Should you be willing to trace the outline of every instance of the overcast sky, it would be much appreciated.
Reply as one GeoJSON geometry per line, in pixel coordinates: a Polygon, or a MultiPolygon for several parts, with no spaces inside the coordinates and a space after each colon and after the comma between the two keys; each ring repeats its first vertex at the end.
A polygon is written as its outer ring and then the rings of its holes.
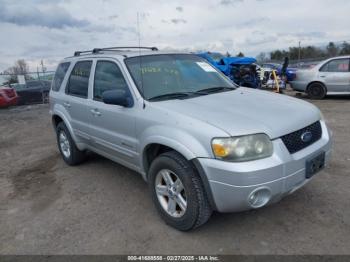
{"type": "Polygon", "coordinates": [[[137,11],[140,15],[141,44],[163,48],[174,48],[192,50],[228,51],[235,54],[241,51],[248,56],[254,56],[263,51],[267,52],[279,48],[285,48],[291,45],[297,46],[299,39],[304,44],[322,44],[332,40],[337,41],[350,40],[349,17],[350,0],[187,0],[86,0],[0,0],[0,72],[13,64],[15,60],[22,58],[28,60],[31,70],[35,70],[42,58],[49,69],[54,69],[61,58],[72,55],[75,50],[109,46],[138,45],[137,22],[137,11]]]}

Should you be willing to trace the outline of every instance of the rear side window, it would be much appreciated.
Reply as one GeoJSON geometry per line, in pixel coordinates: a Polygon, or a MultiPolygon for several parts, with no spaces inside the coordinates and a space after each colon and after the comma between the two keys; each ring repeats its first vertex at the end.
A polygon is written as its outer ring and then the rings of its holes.
{"type": "Polygon", "coordinates": [[[59,91],[61,85],[63,81],[68,69],[70,65],[69,61],[64,63],[61,63],[58,67],[55,73],[55,74],[52,85],[52,90],[55,91],[59,91]]]}
{"type": "Polygon", "coordinates": [[[349,72],[349,59],[336,59],[329,62],[322,67],[320,71],[325,72],[349,72]]]}
{"type": "Polygon", "coordinates": [[[82,62],[77,62],[73,69],[71,74],[69,80],[66,91],[67,94],[84,98],[87,98],[88,94],[88,90],[90,73],[91,69],[92,61],[80,61],[82,62]]]}
{"type": "Polygon", "coordinates": [[[125,80],[119,67],[115,63],[107,61],[98,61],[96,67],[94,82],[94,99],[100,101],[102,100],[102,96],[105,91],[120,89],[125,90],[128,88],[125,80]]]}

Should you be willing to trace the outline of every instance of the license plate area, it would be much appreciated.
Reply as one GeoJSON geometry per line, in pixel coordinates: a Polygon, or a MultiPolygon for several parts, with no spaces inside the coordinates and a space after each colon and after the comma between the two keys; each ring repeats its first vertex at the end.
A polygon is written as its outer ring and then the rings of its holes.
{"type": "Polygon", "coordinates": [[[306,177],[307,179],[310,178],[324,168],[325,164],[325,152],[323,152],[315,157],[306,161],[306,177]]]}

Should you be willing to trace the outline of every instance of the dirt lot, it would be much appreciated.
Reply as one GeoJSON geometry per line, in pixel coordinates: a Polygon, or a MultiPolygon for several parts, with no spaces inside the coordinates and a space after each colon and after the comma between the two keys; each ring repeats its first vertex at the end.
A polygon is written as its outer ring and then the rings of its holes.
{"type": "Polygon", "coordinates": [[[146,184],[138,174],[99,156],[92,155],[87,162],[78,167],[68,167],[61,158],[57,149],[55,139],[46,105],[16,108],[0,110],[0,254],[183,254],[198,254],[202,253],[225,254],[350,254],[350,97],[342,97],[313,102],[321,109],[334,133],[334,154],[330,167],[321,172],[314,180],[298,191],[273,206],[257,210],[236,214],[221,214],[215,213],[207,224],[197,230],[187,233],[179,232],[165,225],[158,215],[150,199],[146,184]]]}

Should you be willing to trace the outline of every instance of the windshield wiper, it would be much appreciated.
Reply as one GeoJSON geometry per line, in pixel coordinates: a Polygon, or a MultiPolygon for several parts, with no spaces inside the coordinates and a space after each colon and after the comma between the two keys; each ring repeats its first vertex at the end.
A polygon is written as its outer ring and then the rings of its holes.
{"type": "Polygon", "coordinates": [[[208,94],[212,93],[228,91],[234,90],[237,88],[233,87],[211,87],[209,88],[208,88],[196,91],[195,93],[198,94],[208,94]]]}
{"type": "Polygon", "coordinates": [[[176,93],[171,93],[155,96],[151,98],[147,99],[150,101],[166,100],[171,99],[179,99],[186,98],[192,95],[192,93],[186,92],[174,92],[176,93]]]}
{"type": "Polygon", "coordinates": [[[208,88],[200,90],[193,92],[179,92],[164,94],[156,96],[153,97],[148,99],[150,101],[156,101],[174,99],[182,99],[195,96],[206,95],[213,93],[228,91],[234,90],[237,88],[233,87],[210,87],[212,88],[208,88]]]}

